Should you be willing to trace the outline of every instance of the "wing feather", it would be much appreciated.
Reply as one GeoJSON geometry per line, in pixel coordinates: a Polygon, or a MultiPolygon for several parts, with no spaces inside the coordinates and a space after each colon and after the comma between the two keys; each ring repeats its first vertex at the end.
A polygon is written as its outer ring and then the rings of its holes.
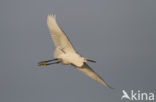
{"type": "Polygon", "coordinates": [[[63,51],[68,52],[75,52],[75,50],[72,45],[71,43],[64,32],[63,33],[63,29],[62,31],[61,29],[58,25],[56,21],[56,16],[54,15],[48,15],[47,19],[47,23],[51,37],[56,47],[61,48],[59,49],[63,49],[63,51]]]}
{"type": "Polygon", "coordinates": [[[84,65],[81,67],[76,67],[79,71],[83,73],[92,79],[93,79],[102,84],[108,88],[109,88],[113,89],[99,76],[99,75],[95,73],[95,71],[89,67],[85,62],[84,65]]]}

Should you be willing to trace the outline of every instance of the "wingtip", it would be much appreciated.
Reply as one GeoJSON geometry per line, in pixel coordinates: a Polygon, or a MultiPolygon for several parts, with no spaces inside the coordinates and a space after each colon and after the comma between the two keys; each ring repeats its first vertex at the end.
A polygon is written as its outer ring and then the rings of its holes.
{"type": "Polygon", "coordinates": [[[54,14],[48,14],[47,18],[52,18],[56,19],[56,15],[54,14]]]}
{"type": "Polygon", "coordinates": [[[114,88],[109,85],[105,83],[103,85],[108,88],[112,90],[116,89],[114,88]]]}
{"type": "Polygon", "coordinates": [[[47,23],[48,27],[52,28],[51,27],[51,25],[54,25],[52,24],[57,25],[56,19],[56,15],[54,14],[48,14],[47,19],[47,23]]]}
{"type": "Polygon", "coordinates": [[[111,89],[112,90],[116,89],[115,88],[108,86],[107,88],[111,89]]]}

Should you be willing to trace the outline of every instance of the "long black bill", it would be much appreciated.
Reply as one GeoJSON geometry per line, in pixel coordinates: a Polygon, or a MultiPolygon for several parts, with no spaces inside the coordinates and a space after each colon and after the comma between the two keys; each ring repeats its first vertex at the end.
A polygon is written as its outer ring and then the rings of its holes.
{"type": "Polygon", "coordinates": [[[96,62],[96,61],[88,59],[85,59],[89,62],[97,63],[96,62]]]}

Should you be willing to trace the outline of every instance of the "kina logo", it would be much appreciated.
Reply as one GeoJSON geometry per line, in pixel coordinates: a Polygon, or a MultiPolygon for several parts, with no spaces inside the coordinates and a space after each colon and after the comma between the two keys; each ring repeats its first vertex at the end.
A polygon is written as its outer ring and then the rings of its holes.
{"type": "Polygon", "coordinates": [[[154,94],[155,96],[154,92],[147,92],[149,93],[145,92],[141,92],[140,90],[135,91],[133,90],[129,90],[131,91],[127,93],[125,90],[122,90],[122,94],[124,95],[121,96],[121,100],[127,99],[125,100],[135,101],[139,100],[144,101],[153,101],[154,99],[154,94]]]}

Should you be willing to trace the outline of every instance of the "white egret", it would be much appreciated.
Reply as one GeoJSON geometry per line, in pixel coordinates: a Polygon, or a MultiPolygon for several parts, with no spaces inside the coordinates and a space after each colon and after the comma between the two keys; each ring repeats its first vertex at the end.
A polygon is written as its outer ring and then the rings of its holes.
{"type": "Polygon", "coordinates": [[[82,72],[89,77],[99,82],[108,88],[111,88],[105,81],[90,68],[86,63],[87,62],[96,62],[93,60],[87,59],[79,55],[74,48],[64,32],[63,31],[58,25],[56,21],[56,16],[54,15],[48,15],[47,18],[47,25],[49,29],[51,37],[54,43],[56,48],[54,54],[54,58],[56,59],[44,61],[39,62],[39,66],[46,66],[48,65],[62,63],[66,65],[70,64],[72,65],[81,72],[82,72]]]}

